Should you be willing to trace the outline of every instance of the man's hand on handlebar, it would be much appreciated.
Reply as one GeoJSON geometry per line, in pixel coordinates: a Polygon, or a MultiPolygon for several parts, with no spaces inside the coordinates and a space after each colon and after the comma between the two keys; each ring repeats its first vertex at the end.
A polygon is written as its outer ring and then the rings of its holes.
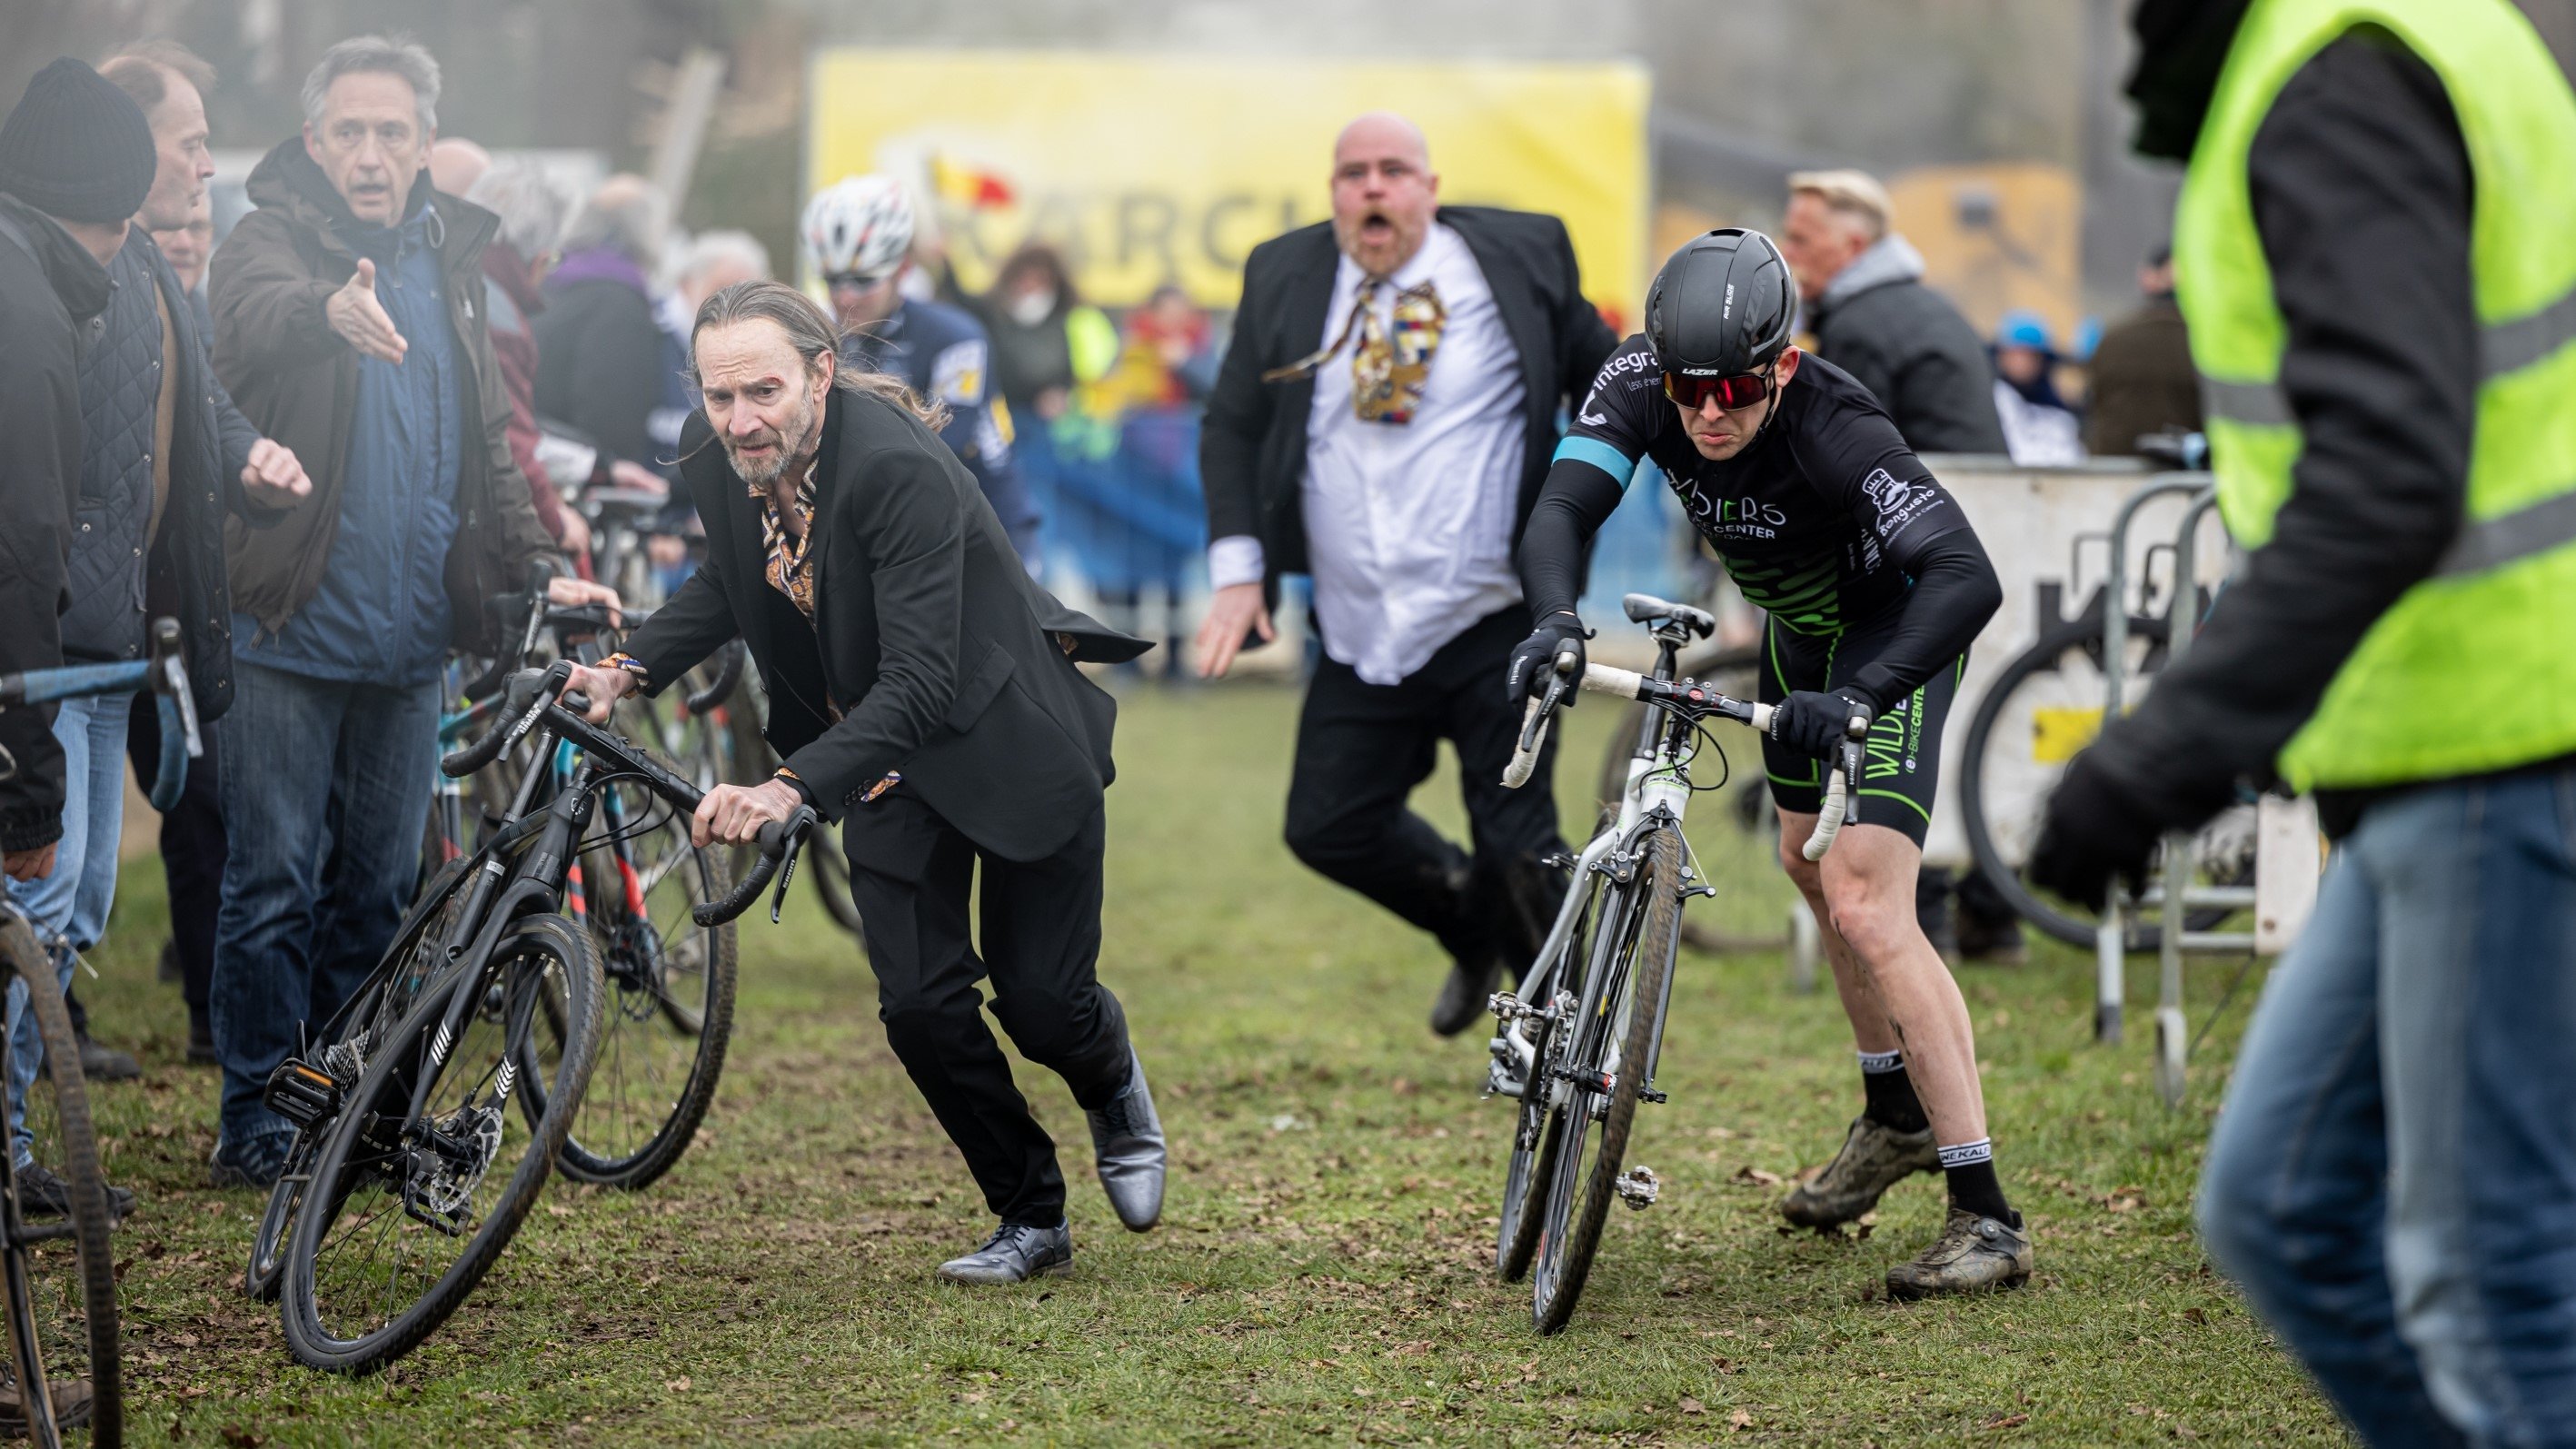
{"type": "MultiPolygon", "coordinates": [[[[1558,659],[1570,648],[1573,656],[1571,679],[1580,682],[1586,665],[1585,641],[1589,636],[1577,615],[1559,610],[1540,620],[1530,635],[1513,650],[1508,667],[1507,698],[1515,704],[1526,698],[1543,697],[1557,670],[1558,659]]],[[[1570,707],[1574,702],[1576,690],[1569,685],[1562,702],[1570,707]]]]}
{"type": "Polygon", "coordinates": [[[639,684],[637,676],[624,668],[605,668],[573,664],[562,694],[578,693],[586,696],[588,704],[584,717],[594,725],[607,722],[616,700],[635,690],[639,684]]]}
{"type": "Polygon", "coordinates": [[[622,623],[621,601],[615,590],[599,583],[568,576],[557,575],[547,582],[548,602],[558,607],[578,607],[588,605],[603,605],[609,610],[612,623],[622,623]]]}
{"type": "Polygon", "coordinates": [[[756,786],[717,785],[706,793],[692,819],[692,843],[701,849],[712,843],[738,844],[755,842],[763,824],[786,821],[805,803],[799,791],[785,780],[774,778],[756,786]]]}
{"type": "Polygon", "coordinates": [[[1878,710],[1875,703],[1846,688],[1830,692],[1794,691],[1772,711],[1769,737],[1802,757],[1831,761],[1848,737],[1847,730],[1853,717],[1874,718],[1878,710]]]}

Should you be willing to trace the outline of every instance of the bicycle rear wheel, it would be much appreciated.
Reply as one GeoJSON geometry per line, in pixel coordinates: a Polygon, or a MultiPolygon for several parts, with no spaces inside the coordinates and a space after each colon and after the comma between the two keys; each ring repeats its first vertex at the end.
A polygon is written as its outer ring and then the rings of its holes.
{"type": "Polygon", "coordinates": [[[1569,1322],[1595,1258],[1610,1202],[1615,1196],[1635,1110],[1662,1026],[1658,1014],[1677,950],[1681,898],[1681,843],[1670,827],[1645,830],[1636,847],[1636,875],[1602,925],[1603,971],[1586,992],[1581,1019],[1571,1023],[1563,1061],[1571,1072],[1564,1109],[1556,1115],[1545,1152],[1553,1156],[1534,1274],[1534,1320],[1540,1334],[1555,1334],[1569,1322]]]}
{"type": "MultiPolygon", "coordinates": [[[[469,895],[468,860],[458,859],[441,868],[412,907],[382,963],[361,988],[331,1042],[311,1064],[331,1073],[344,1093],[356,1087],[371,1056],[409,1012],[423,989],[447,965],[443,947],[469,895]]],[[[280,1268],[315,1155],[317,1132],[299,1132],[256,1226],[243,1289],[254,1301],[271,1302],[278,1297],[280,1268]]]]}
{"type": "MultiPolygon", "coordinates": [[[[31,1137],[29,1163],[18,1164],[15,1148],[0,1157],[0,1279],[5,1279],[9,1339],[5,1386],[0,1384],[0,1433],[56,1447],[64,1431],[87,1425],[93,1446],[121,1444],[121,1382],[117,1301],[110,1238],[113,1225],[89,1116],[76,1042],[51,959],[22,921],[0,910],[0,981],[7,982],[11,1018],[32,1013],[43,1056],[25,1096],[24,1126],[31,1137]],[[38,1165],[59,1178],[64,1203],[41,1201],[27,1173],[38,1165]]],[[[11,1033],[0,1033],[0,1073],[12,1066],[11,1033]]]]}
{"type": "Polygon", "coordinates": [[[373,1372],[409,1351],[443,1323],[487,1272],[533,1206],[566,1134],[596,1051],[601,988],[598,958],[587,935],[561,916],[541,915],[518,922],[473,972],[423,996],[386,1042],[322,1137],[302,1207],[296,1214],[283,1275],[283,1322],[290,1352],[307,1366],[349,1374],[373,1372]],[[551,1109],[530,1128],[513,1133],[509,1102],[544,993],[560,990],[567,1009],[570,1038],[550,1084],[551,1109]],[[464,1009],[454,1029],[449,1014],[461,991],[464,1009]]]}
{"type": "MultiPolygon", "coordinates": [[[[680,1159],[710,1106],[727,1052],[735,994],[737,959],[734,926],[698,927],[691,909],[725,896],[727,880],[717,852],[692,847],[687,817],[665,810],[659,823],[623,842],[625,853],[606,847],[583,852],[585,900],[582,919],[601,957],[605,983],[597,1057],[558,1163],[573,1180],[632,1189],[649,1185],[680,1159]]],[[[547,1083],[568,1046],[566,1001],[551,988],[541,998],[520,1108],[534,1123],[549,1109],[547,1083]]],[[[660,802],[638,785],[620,780],[605,787],[616,799],[603,801],[601,819],[646,820],[660,802]]]]}

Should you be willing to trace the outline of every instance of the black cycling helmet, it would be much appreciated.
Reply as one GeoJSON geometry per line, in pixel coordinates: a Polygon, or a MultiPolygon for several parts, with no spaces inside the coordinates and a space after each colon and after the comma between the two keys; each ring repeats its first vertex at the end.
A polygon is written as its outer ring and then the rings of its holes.
{"type": "Polygon", "coordinates": [[[1721,377],[1760,372],[1777,359],[1791,337],[1798,311],[1790,267],[1776,245],[1761,232],[1743,228],[1721,228],[1692,239],[1668,259],[1651,284],[1645,307],[1645,335],[1664,372],[1695,377],[1721,377]]]}

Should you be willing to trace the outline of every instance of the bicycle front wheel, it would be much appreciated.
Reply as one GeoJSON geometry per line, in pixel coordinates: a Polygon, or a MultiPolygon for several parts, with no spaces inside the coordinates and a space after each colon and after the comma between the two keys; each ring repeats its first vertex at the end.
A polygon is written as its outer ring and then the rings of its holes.
{"type": "MultiPolygon", "coordinates": [[[[582,918],[601,957],[604,980],[597,1059],[564,1145],[559,1167],[573,1180],[636,1189],[656,1180],[681,1158],[711,1104],[729,1043],[738,965],[734,925],[700,927],[691,916],[695,906],[723,899],[728,887],[719,852],[692,847],[687,817],[664,810],[657,825],[616,844],[584,852],[582,918]]],[[[570,1043],[565,999],[551,988],[541,997],[521,1109],[534,1123],[550,1108],[547,1083],[570,1043]]],[[[648,821],[658,802],[637,784],[616,781],[603,820],[648,821]]]]}
{"type": "Polygon", "coordinates": [[[1588,1277],[1618,1182],[1638,1100],[1661,1032],[1660,1009],[1677,950],[1681,897],[1681,843],[1672,828],[1659,825],[1642,833],[1635,848],[1635,876],[1606,913],[1598,934],[1600,968],[1584,994],[1579,1017],[1569,1024],[1564,1062],[1565,1106],[1555,1117],[1544,1153],[1553,1157],[1534,1275],[1534,1320],[1540,1334],[1560,1332],[1570,1319],[1588,1277]]]}
{"type": "MultiPolygon", "coordinates": [[[[51,960],[24,922],[0,912],[0,980],[6,983],[10,1019],[31,1015],[43,1057],[27,1090],[23,1122],[31,1141],[0,1157],[0,1278],[5,1278],[9,1334],[8,1382],[0,1388],[0,1433],[58,1447],[64,1431],[87,1425],[93,1446],[121,1444],[121,1383],[117,1302],[110,1239],[113,1224],[86,1101],[77,1045],[51,960]],[[54,1174],[60,1190],[44,1191],[35,1169],[54,1174]]],[[[0,1072],[13,1067],[13,1033],[0,1033],[0,1072]]]]}
{"type": "MultiPolygon", "coordinates": [[[[1547,1186],[1553,1181],[1559,1137],[1555,1128],[1565,1109],[1553,1070],[1562,1058],[1560,1023],[1571,1019],[1581,998],[1594,940],[1604,914],[1614,909],[1617,891],[1603,874],[1591,873],[1575,887],[1585,892],[1582,913],[1560,954],[1547,1001],[1524,1002],[1544,1014],[1522,1021],[1531,1049],[1531,1061],[1523,1082],[1499,1215],[1496,1266],[1502,1281],[1516,1282],[1526,1275],[1541,1238],[1547,1186]]],[[[1535,980],[1548,963],[1534,963],[1530,978],[1535,980]]]]}
{"type": "Polygon", "coordinates": [[[320,1142],[284,1266],[282,1317],[290,1352],[307,1366],[343,1373],[373,1372],[409,1351],[442,1324],[479,1282],[532,1208],[567,1132],[595,1055],[600,1008],[600,966],[587,935],[559,915],[521,920],[472,973],[425,995],[383,1045],[320,1142]],[[529,1129],[509,1105],[543,995],[559,992],[568,1012],[569,1042],[549,1085],[551,1108],[529,1129]]]}

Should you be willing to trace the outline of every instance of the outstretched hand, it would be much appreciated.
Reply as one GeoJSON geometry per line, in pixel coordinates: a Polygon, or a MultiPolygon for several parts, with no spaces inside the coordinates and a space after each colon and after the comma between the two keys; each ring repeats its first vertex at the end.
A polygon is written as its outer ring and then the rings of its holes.
{"type": "Polygon", "coordinates": [[[331,295],[326,305],[326,316],[331,329],[365,356],[400,366],[409,346],[375,295],[375,265],[372,259],[361,258],[351,279],[331,295]]]}

